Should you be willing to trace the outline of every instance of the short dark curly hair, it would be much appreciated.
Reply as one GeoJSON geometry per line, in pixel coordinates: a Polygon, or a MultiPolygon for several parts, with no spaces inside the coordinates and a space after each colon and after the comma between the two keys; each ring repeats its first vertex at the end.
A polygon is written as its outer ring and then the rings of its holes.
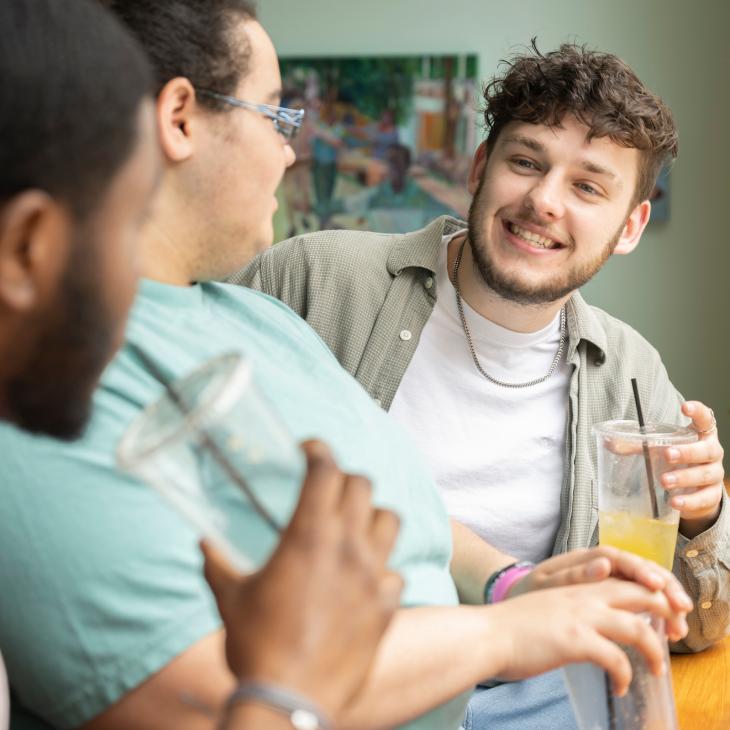
{"type": "Polygon", "coordinates": [[[505,73],[492,79],[484,88],[484,119],[488,132],[487,143],[491,146],[505,126],[512,121],[559,126],[565,115],[572,115],[589,129],[588,138],[607,137],[621,146],[639,149],[641,155],[634,204],[649,198],[663,165],[676,157],[678,150],[678,134],[671,111],[660,98],[649,90],[626,63],[614,55],[590,50],[585,46],[568,43],[562,44],[557,50],[544,54],[539,51],[534,37],[529,52],[503,62],[507,68],[505,73]]]}
{"type": "MultiPolygon", "coordinates": [[[[248,39],[235,36],[236,25],[240,19],[256,19],[256,6],[252,0],[101,0],[102,4],[110,8],[137,38],[147,53],[155,72],[157,93],[172,79],[179,76],[187,78],[196,89],[207,89],[223,94],[233,94],[240,80],[247,74],[250,57],[248,39]]],[[[212,110],[223,111],[231,108],[212,97],[200,95],[198,102],[212,110]]]]}

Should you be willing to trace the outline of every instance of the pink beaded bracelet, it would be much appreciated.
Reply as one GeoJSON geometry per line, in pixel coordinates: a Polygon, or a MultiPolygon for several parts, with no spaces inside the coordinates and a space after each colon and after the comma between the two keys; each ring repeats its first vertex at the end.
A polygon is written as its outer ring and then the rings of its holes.
{"type": "Polygon", "coordinates": [[[523,577],[533,570],[534,565],[524,563],[518,563],[504,571],[495,581],[491,594],[491,602],[496,603],[504,600],[510,588],[523,577]]]}

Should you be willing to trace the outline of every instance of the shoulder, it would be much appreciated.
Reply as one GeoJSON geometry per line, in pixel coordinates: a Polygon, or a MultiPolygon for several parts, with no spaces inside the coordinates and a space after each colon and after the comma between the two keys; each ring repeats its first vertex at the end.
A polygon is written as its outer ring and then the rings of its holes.
{"type": "Polygon", "coordinates": [[[420,267],[433,268],[437,260],[443,237],[446,233],[463,228],[467,224],[447,216],[440,216],[420,230],[407,233],[379,233],[367,231],[339,230],[329,230],[299,236],[277,244],[259,257],[252,265],[257,271],[265,291],[267,282],[282,284],[284,280],[300,278],[319,286],[319,279],[327,278],[326,284],[331,285],[332,278],[354,279],[354,283],[384,281],[408,267],[420,267]]]}
{"type": "Polygon", "coordinates": [[[308,320],[313,306],[321,308],[323,316],[335,306],[356,299],[361,302],[385,294],[395,276],[406,270],[427,269],[434,270],[445,230],[466,225],[443,215],[421,230],[404,234],[380,233],[346,230],[328,230],[296,237],[277,244],[254,259],[247,268],[231,277],[230,282],[264,291],[284,301],[308,320]]]}
{"type": "Polygon", "coordinates": [[[584,382],[595,398],[607,407],[606,417],[614,418],[628,408],[626,417],[630,417],[633,399],[630,384],[632,378],[637,378],[641,398],[650,405],[647,410],[654,421],[677,418],[677,407],[682,398],[671,381],[659,352],[646,338],[630,325],[599,308],[582,304],[585,321],[580,325],[584,332],[590,332],[590,336],[585,338],[603,350],[604,357],[588,357],[590,377],[584,382]]]}
{"type": "Polygon", "coordinates": [[[268,266],[273,268],[290,267],[305,265],[310,271],[313,266],[333,270],[343,270],[355,266],[379,264],[385,266],[391,251],[404,238],[404,234],[388,234],[365,231],[341,230],[327,230],[293,238],[277,244],[262,255],[261,264],[263,269],[268,266]]]}
{"type": "Polygon", "coordinates": [[[311,328],[287,303],[263,291],[230,283],[209,283],[204,286],[209,296],[221,306],[231,311],[236,317],[246,320],[250,323],[273,331],[282,332],[287,330],[299,336],[308,337],[313,337],[314,333],[311,328]]]}
{"type": "Polygon", "coordinates": [[[286,320],[300,320],[290,308],[277,299],[262,291],[230,283],[208,282],[203,285],[206,297],[217,305],[243,315],[256,313],[267,317],[282,318],[286,320]]]}
{"type": "Polygon", "coordinates": [[[324,231],[296,237],[277,244],[254,259],[247,268],[230,278],[231,283],[261,290],[283,300],[301,314],[308,310],[307,304],[312,296],[320,297],[324,291],[329,295],[349,289],[366,290],[379,280],[384,287],[390,279],[388,263],[393,248],[401,237],[395,235],[358,231],[324,231]]]}
{"type": "Polygon", "coordinates": [[[599,365],[606,361],[622,368],[633,367],[638,363],[647,364],[647,360],[661,362],[658,352],[638,331],[625,322],[611,315],[601,308],[587,304],[579,292],[575,292],[567,304],[568,326],[571,340],[587,343],[602,354],[598,359],[599,365]]]}
{"type": "Polygon", "coordinates": [[[647,359],[654,361],[662,361],[659,353],[655,347],[640,333],[633,327],[625,322],[611,315],[604,310],[598,307],[587,305],[591,313],[605,333],[607,346],[607,355],[623,359],[627,359],[633,362],[638,361],[646,363],[647,359]]]}

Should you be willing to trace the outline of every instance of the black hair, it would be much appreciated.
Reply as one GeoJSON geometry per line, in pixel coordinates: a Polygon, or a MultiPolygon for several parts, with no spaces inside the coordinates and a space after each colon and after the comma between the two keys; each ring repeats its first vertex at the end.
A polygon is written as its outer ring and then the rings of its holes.
{"type": "MultiPolygon", "coordinates": [[[[250,47],[246,36],[240,37],[235,34],[236,25],[241,19],[256,19],[256,5],[250,0],[102,0],[127,26],[137,37],[147,53],[155,72],[157,94],[172,78],[186,77],[196,89],[231,95],[248,70],[250,47]]],[[[212,110],[228,110],[227,105],[212,97],[201,95],[198,102],[212,110]]]]}
{"type": "Polygon", "coordinates": [[[137,139],[140,102],[152,92],[152,78],[148,63],[139,45],[107,11],[88,0],[1,0],[0,5],[0,205],[24,190],[40,189],[65,203],[76,216],[83,218],[96,207],[116,172],[131,153],[137,139]]]}

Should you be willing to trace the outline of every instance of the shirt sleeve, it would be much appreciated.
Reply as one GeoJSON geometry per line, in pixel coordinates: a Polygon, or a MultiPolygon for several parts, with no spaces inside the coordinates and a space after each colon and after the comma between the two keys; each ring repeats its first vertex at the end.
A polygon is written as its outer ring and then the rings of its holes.
{"type": "Polygon", "coordinates": [[[228,277],[226,281],[228,283],[244,286],[249,288],[270,293],[263,286],[261,274],[261,262],[263,254],[259,254],[244,268],[228,277]]]}
{"type": "MultiPolygon", "coordinates": [[[[672,645],[672,650],[678,652],[694,652],[701,651],[724,637],[730,627],[730,506],[727,493],[723,492],[720,515],[711,527],[690,540],[679,533],[676,548],[673,570],[696,605],[688,617],[689,633],[683,640],[672,645]]],[[[680,407],[684,399],[671,383],[663,364],[658,360],[654,382],[654,390],[651,401],[654,406],[653,420],[672,423],[688,423],[689,419],[681,412],[680,407]]]]}
{"type": "Polygon", "coordinates": [[[277,244],[255,257],[246,268],[229,278],[228,282],[265,293],[285,304],[301,317],[306,319],[308,308],[307,284],[309,267],[305,255],[305,240],[299,236],[277,244]]]}

